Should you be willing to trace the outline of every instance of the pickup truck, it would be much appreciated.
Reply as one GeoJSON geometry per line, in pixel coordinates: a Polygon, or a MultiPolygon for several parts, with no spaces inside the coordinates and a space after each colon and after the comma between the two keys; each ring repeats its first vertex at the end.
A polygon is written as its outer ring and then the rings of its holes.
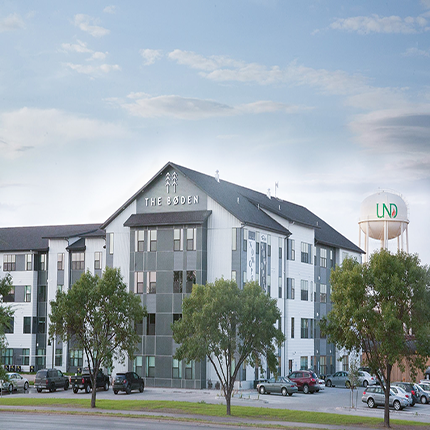
{"type": "MultiPolygon", "coordinates": [[[[84,368],[81,375],[76,374],[70,377],[70,383],[75,394],[80,390],[85,390],[86,393],[90,393],[92,389],[92,385],[91,380],[90,373],[88,368],[84,368]]],[[[109,390],[109,376],[105,375],[100,369],[96,378],[96,388],[102,387],[105,391],[109,390]]]]}

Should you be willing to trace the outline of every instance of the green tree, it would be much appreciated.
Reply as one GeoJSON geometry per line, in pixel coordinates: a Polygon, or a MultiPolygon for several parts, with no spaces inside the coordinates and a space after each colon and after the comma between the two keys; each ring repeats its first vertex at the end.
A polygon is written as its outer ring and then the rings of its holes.
{"type": "Polygon", "coordinates": [[[135,322],[141,322],[147,311],[141,305],[140,299],[128,290],[118,269],[106,268],[101,278],[94,276],[87,270],[68,292],[58,292],[55,300],[50,302],[51,307],[49,335],[52,339],[56,334],[64,341],[70,341],[75,342],[77,346],[83,349],[90,367],[92,389],[91,408],[96,407],[96,377],[99,370],[102,366],[111,367],[113,358],[123,363],[126,357],[133,359],[138,340],[138,336],[135,329],[135,322]]]}
{"type": "Polygon", "coordinates": [[[342,265],[337,267],[331,274],[332,296],[333,308],[321,322],[322,333],[327,334],[329,341],[350,351],[363,352],[368,365],[379,380],[385,391],[384,427],[390,427],[388,399],[389,398],[392,366],[397,363],[402,370],[407,362],[414,376],[418,368],[423,369],[430,354],[430,328],[429,271],[426,266],[421,266],[418,256],[400,252],[393,254],[385,250],[373,253],[367,264],[360,264],[352,259],[345,259],[342,265]]]}
{"type": "MultiPolygon", "coordinates": [[[[354,391],[359,392],[355,389],[360,385],[359,374],[359,361],[356,359],[352,359],[352,360],[349,366],[348,377],[349,383],[349,387],[351,391],[351,407],[354,408],[354,391]]],[[[357,402],[355,406],[356,408],[357,406],[357,402]]]]}
{"type": "MultiPolygon", "coordinates": [[[[7,345],[5,334],[6,328],[10,328],[10,321],[13,316],[14,312],[10,306],[4,304],[4,297],[9,294],[13,285],[12,280],[12,276],[8,272],[0,281],[0,357],[2,356],[5,349],[7,345]]],[[[0,365],[0,380],[5,379],[6,373],[4,367],[0,365]]]]}
{"type": "Polygon", "coordinates": [[[193,360],[204,361],[206,357],[212,364],[222,385],[223,392],[226,400],[227,415],[231,415],[231,397],[238,372],[241,366],[248,363],[253,364],[260,361],[261,356],[265,356],[269,369],[276,371],[277,365],[276,346],[281,344],[285,339],[281,330],[277,328],[281,315],[275,300],[266,295],[256,281],[247,283],[241,291],[234,281],[220,279],[206,285],[194,285],[190,296],[183,300],[182,319],[173,324],[173,339],[180,345],[173,356],[177,359],[189,361],[193,360]]]}

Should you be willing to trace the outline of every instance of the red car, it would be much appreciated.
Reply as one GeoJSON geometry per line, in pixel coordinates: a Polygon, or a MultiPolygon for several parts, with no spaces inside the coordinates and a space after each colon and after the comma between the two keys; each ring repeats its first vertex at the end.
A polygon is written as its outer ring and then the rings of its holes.
{"type": "Polygon", "coordinates": [[[304,370],[295,371],[290,374],[289,379],[297,384],[299,391],[303,391],[305,395],[309,393],[319,392],[320,388],[317,375],[313,372],[304,370]]]}

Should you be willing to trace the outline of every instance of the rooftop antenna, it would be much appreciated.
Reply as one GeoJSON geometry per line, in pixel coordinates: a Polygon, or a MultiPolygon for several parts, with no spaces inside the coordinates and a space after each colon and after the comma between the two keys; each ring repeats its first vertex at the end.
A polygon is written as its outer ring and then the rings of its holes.
{"type": "Polygon", "coordinates": [[[277,182],[275,182],[275,199],[276,197],[276,192],[279,185],[279,183],[277,182]]]}

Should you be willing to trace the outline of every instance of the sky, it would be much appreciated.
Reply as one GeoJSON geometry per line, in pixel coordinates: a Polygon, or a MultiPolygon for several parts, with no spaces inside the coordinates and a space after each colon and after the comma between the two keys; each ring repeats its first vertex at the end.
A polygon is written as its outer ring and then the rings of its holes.
{"type": "Polygon", "coordinates": [[[214,176],[217,169],[222,179],[260,191],[307,207],[358,246],[360,205],[367,196],[384,189],[401,195],[409,207],[409,252],[418,254],[423,264],[430,264],[430,198],[430,0],[388,1],[316,0],[152,0],[93,1],[3,0],[0,4],[0,227],[103,222],[169,161],[214,176]]]}

